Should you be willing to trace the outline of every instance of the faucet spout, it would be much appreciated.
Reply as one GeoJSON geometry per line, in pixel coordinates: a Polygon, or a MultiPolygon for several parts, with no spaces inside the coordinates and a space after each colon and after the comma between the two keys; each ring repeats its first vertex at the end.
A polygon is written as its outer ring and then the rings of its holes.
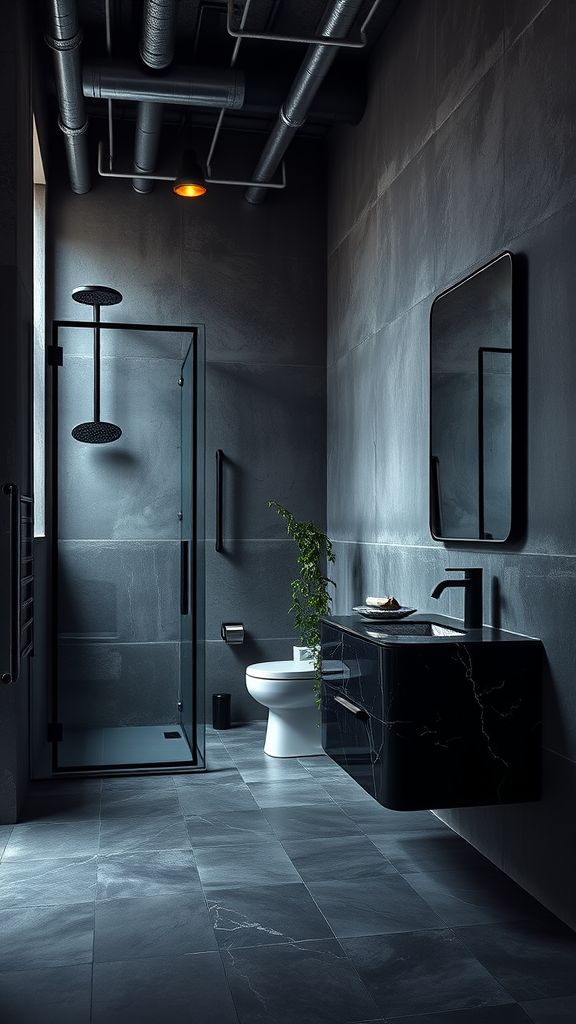
{"type": "Polygon", "coordinates": [[[446,572],[464,571],[464,578],[457,580],[443,580],[438,583],[432,592],[431,597],[437,599],[447,587],[463,587],[465,594],[465,604],[464,623],[466,628],[472,629],[481,628],[483,619],[482,568],[475,567],[462,569],[447,568],[446,572]]]}
{"type": "Polygon", "coordinates": [[[457,587],[464,587],[464,581],[456,580],[441,580],[436,586],[432,592],[431,597],[436,599],[440,597],[440,596],[446,588],[457,587]]]}

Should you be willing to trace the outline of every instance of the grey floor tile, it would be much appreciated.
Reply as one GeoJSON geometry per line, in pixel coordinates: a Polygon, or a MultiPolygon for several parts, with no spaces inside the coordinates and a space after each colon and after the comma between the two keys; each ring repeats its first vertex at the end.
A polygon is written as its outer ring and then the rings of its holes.
{"type": "Polygon", "coordinates": [[[94,968],[92,1024],[155,1024],[168,1019],[171,1024],[188,1024],[192,1021],[226,1024],[238,1024],[238,1017],[227,984],[219,952],[204,952],[179,956],[95,964],[94,968]]]}
{"type": "MultiPolygon", "coordinates": [[[[116,795],[121,797],[122,792],[150,794],[162,792],[167,793],[173,792],[175,787],[175,780],[180,777],[167,774],[147,774],[139,775],[119,776],[101,779],[102,795],[109,800],[116,795]]],[[[183,776],[187,778],[193,778],[194,774],[183,776]]]]}
{"type": "Polygon", "coordinates": [[[494,867],[483,855],[458,835],[445,827],[441,831],[438,828],[400,835],[369,834],[376,847],[391,861],[400,873],[405,874],[416,872],[454,869],[459,868],[473,868],[477,870],[494,867]]]}
{"type": "Polygon", "coordinates": [[[39,859],[66,857],[88,856],[97,853],[99,838],[99,821],[89,821],[87,822],[36,822],[15,825],[4,852],[4,859],[16,857],[39,859]]]}
{"type": "Polygon", "coordinates": [[[218,731],[218,735],[225,745],[238,742],[254,742],[254,738],[261,737],[263,741],[267,726],[267,721],[263,719],[248,722],[234,723],[230,729],[218,731]]]}
{"type": "Polygon", "coordinates": [[[148,791],[145,787],[124,787],[112,791],[103,789],[102,798],[101,814],[103,821],[116,818],[139,817],[146,815],[167,815],[181,813],[176,789],[170,777],[171,787],[158,789],[152,788],[148,791]]]}
{"type": "Polygon", "coordinates": [[[229,753],[223,746],[219,749],[215,747],[206,747],[206,767],[208,772],[212,772],[235,767],[234,763],[229,753]]]}
{"type": "Polygon", "coordinates": [[[157,813],[142,817],[113,818],[102,820],[100,832],[100,853],[146,850],[181,849],[189,849],[190,843],[184,817],[180,814],[164,815],[157,813]]]}
{"type": "Polygon", "coordinates": [[[191,850],[166,850],[108,855],[100,855],[98,859],[97,874],[97,899],[108,899],[181,894],[183,899],[187,894],[200,891],[200,882],[194,856],[191,850]]]}
{"type": "Polygon", "coordinates": [[[398,876],[396,870],[374,846],[366,836],[359,834],[350,836],[302,840],[284,840],[283,845],[294,865],[305,882],[334,880],[338,882],[366,878],[376,878],[384,874],[398,876]]]}
{"type": "Polygon", "coordinates": [[[340,881],[307,881],[308,888],[334,932],[338,936],[360,936],[407,932],[417,929],[437,929],[443,927],[443,922],[416,893],[412,892],[415,899],[411,898],[409,884],[397,874],[395,876],[385,875],[374,878],[350,879],[344,876],[340,881]]]}
{"type": "Polygon", "coordinates": [[[232,847],[227,846],[198,848],[195,853],[199,875],[204,889],[222,888],[223,881],[228,888],[289,883],[302,881],[280,843],[263,843],[232,847]]]}
{"type": "Polygon", "coordinates": [[[90,963],[77,966],[33,969],[23,972],[19,970],[0,973],[0,1002],[2,1024],[30,1024],[35,1021],[40,1021],[44,1024],[90,1024],[92,969],[90,963]]]}
{"type": "Polygon", "coordinates": [[[243,780],[240,773],[234,764],[230,761],[230,765],[226,765],[194,775],[187,775],[177,776],[174,778],[176,790],[180,793],[187,791],[193,791],[199,788],[212,787],[219,787],[224,783],[229,783],[242,784],[243,780]]]}
{"type": "Polygon", "coordinates": [[[260,810],[247,810],[249,811],[227,812],[214,814],[207,812],[202,815],[192,815],[184,819],[188,830],[189,839],[193,849],[204,846],[213,846],[258,843],[265,841],[277,842],[277,837],[268,821],[260,810]]]}
{"type": "Polygon", "coordinates": [[[183,814],[187,816],[195,814],[212,813],[222,813],[227,811],[258,810],[258,805],[244,782],[225,782],[218,786],[200,786],[186,789],[179,787],[177,791],[180,807],[183,814]]]}
{"type": "Polygon", "coordinates": [[[88,803],[95,797],[101,795],[103,780],[99,778],[83,778],[55,777],[55,778],[31,781],[28,792],[28,798],[44,797],[48,799],[59,797],[74,801],[78,797],[83,797],[88,803]]]}
{"type": "Polygon", "coordinates": [[[95,909],[94,962],[108,962],[118,960],[157,957],[160,950],[163,956],[177,956],[187,953],[215,950],[217,945],[204,897],[200,892],[193,895],[163,896],[108,900],[98,902],[95,909]]]}
{"type": "Polygon", "coordinates": [[[404,876],[409,883],[449,926],[472,925],[519,920],[529,918],[551,918],[549,912],[519,886],[494,867],[480,870],[469,869],[410,873],[404,876]]]}
{"type": "Polygon", "coordinates": [[[340,806],[362,830],[371,835],[384,834],[400,835],[415,832],[435,830],[439,832],[449,831],[447,826],[428,811],[404,812],[391,810],[380,805],[374,800],[366,802],[363,798],[348,802],[341,801],[340,806]]]}
{"type": "Polygon", "coordinates": [[[319,804],[275,806],[263,808],[265,816],[281,840],[332,837],[361,834],[360,828],[333,802],[319,804]]]}
{"type": "Polygon", "coordinates": [[[522,1002],[522,1007],[529,1016],[530,1020],[537,1024],[572,1024],[576,1019],[576,995],[532,1001],[522,1002]]]}
{"type": "Polygon", "coordinates": [[[223,952],[224,965],[241,1024],[272,1021],[276,1024],[349,1024],[367,1018],[373,1020],[379,1015],[376,1007],[335,939],[323,939],[283,945],[261,946],[223,952]]]}
{"type": "Polygon", "coordinates": [[[331,775],[321,778],[318,773],[315,777],[322,787],[340,807],[353,803],[357,806],[363,803],[367,805],[371,805],[375,802],[370,795],[345,774],[341,777],[335,777],[331,775]]]}
{"type": "Polygon", "coordinates": [[[312,755],[297,760],[309,773],[325,775],[329,773],[337,777],[347,775],[344,771],[332,758],[325,754],[312,755]]]}
{"type": "Polygon", "coordinates": [[[242,761],[240,768],[240,773],[243,780],[252,788],[252,783],[270,783],[294,780],[303,783],[311,781],[312,777],[299,762],[293,759],[276,759],[268,758],[267,763],[258,758],[242,761]]]}
{"type": "Polygon", "coordinates": [[[436,1013],[427,1013],[405,1016],[387,1017],[384,1024],[530,1024],[531,1019],[516,1003],[504,1004],[504,1005],[454,1010],[436,1013]]]}
{"type": "Polygon", "coordinates": [[[5,848],[11,835],[13,829],[13,825],[0,825],[0,859],[2,856],[5,848]]]}
{"type": "Polygon", "coordinates": [[[207,899],[213,926],[219,946],[226,949],[291,942],[308,939],[333,937],[333,933],[305,886],[300,883],[232,889],[212,889],[209,893],[207,899]]]}
{"type": "Polygon", "coordinates": [[[84,781],[68,780],[67,784],[49,782],[43,785],[32,784],[21,817],[21,822],[36,822],[45,821],[60,822],[98,820],[100,815],[101,793],[101,780],[88,780],[84,781]]]}
{"type": "Polygon", "coordinates": [[[92,959],[94,927],[94,903],[83,903],[64,906],[0,909],[0,933],[2,940],[0,955],[0,971],[25,971],[36,968],[49,968],[90,963],[92,959]]]}
{"type": "Polygon", "coordinates": [[[52,906],[89,902],[95,900],[96,890],[97,860],[96,855],[83,858],[75,858],[29,859],[14,857],[0,864],[0,908],[19,907],[52,906]]]}
{"type": "Polygon", "coordinates": [[[334,807],[334,802],[324,788],[313,780],[309,779],[288,779],[278,778],[274,780],[250,782],[249,787],[258,805],[263,808],[287,805],[293,806],[300,804],[323,804],[334,807]]]}
{"type": "Polygon", "coordinates": [[[518,1002],[570,995],[576,995],[576,933],[559,922],[550,923],[543,921],[518,921],[477,926],[466,926],[456,929],[459,938],[518,1002]]]}
{"type": "Polygon", "coordinates": [[[2,1024],[26,1024],[35,1019],[62,1024],[88,1024],[91,962],[95,951],[93,1024],[155,1024],[169,1013],[171,1024],[189,1023],[191,1005],[196,1019],[216,1024],[326,1024],[413,1024],[549,1024],[576,1019],[575,935],[429,812],[395,812],[379,806],[329,758],[271,759],[263,753],[265,722],[240,728],[209,736],[207,748],[216,758],[215,770],[200,774],[55,781],[32,785],[24,823],[0,828],[0,924],[0,1003],[2,1024]]]}
{"type": "Polygon", "coordinates": [[[463,1010],[478,1006],[489,1006],[514,1002],[512,997],[475,958],[450,929],[431,929],[426,931],[344,938],[340,939],[341,944],[379,1008],[388,1017],[453,1010],[463,1010]]]}

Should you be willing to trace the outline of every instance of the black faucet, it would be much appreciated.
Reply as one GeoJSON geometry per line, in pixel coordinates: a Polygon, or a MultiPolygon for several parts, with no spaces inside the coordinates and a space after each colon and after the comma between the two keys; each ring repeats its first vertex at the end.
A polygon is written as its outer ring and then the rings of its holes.
{"type": "Polygon", "coordinates": [[[447,587],[463,587],[465,591],[465,608],[464,623],[465,627],[471,629],[482,628],[483,620],[482,573],[482,568],[466,568],[462,569],[446,568],[446,572],[464,571],[464,578],[457,580],[444,580],[437,584],[430,597],[438,598],[447,587]]]}

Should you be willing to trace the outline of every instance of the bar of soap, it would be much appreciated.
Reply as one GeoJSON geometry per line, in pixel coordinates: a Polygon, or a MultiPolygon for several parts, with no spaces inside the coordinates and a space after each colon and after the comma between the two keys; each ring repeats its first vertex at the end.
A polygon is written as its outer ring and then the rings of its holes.
{"type": "Polygon", "coordinates": [[[365,601],[365,605],[385,610],[396,610],[401,608],[400,603],[393,597],[384,597],[380,598],[376,597],[367,597],[365,601]]]}

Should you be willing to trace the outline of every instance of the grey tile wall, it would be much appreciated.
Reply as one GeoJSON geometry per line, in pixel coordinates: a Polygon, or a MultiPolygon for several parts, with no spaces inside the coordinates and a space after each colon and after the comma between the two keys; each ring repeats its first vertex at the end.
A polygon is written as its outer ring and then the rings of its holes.
{"type": "Polygon", "coordinates": [[[60,644],[59,649],[59,718],[66,728],[80,729],[133,726],[162,725],[177,722],[178,680],[179,661],[177,643],[87,643],[81,644],[60,644]]]}
{"type": "Polygon", "coordinates": [[[575,38],[576,24],[569,0],[553,0],[505,54],[505,132],[503,140],[505,155],[505,186],[506,236],[514,237],[574,200],[575,172],[570,156],[576,130],[573,115],[576,85],[569,71],[575,38]],[[519,111],[529,111],[528,118],[519,117],[519,111]]]}
{"type": "MultiPolygon", "coordinates": [[[[78,443],[70,435],[76,423],[93,420],[91,338],[82,339],[90,355],[69,356],[64,343],[64,365],[59,374],[59,531],[61,539],[175,539],[179,537],[180,485],[180,412],[181,390],[178,385],[181,362],[180,350],[183,340],[171,335],[173,350],[169,356],[124,358],[122,353],[123,336],[116,334],[117,352],[110,351],[111,344],[103,331],[101,375],[101,417],[121,426],[122,436],[112,445],[92,446],[78,443]]],[[[150,347],[151,339],[140,333],[143,346],[150,347]]],[[[153,335],[165,349],[167,341],[160,335],[153,335]]]]}
{"type": "Polygon", "coordinates": [[[341,171],[330,164],[328,371],[328,528],[337,552],[335,611],[344,613],[371,593],[395,594],[404,604],[463,617],[461,593],[445,593],[437,603],[429,594],[448,566],[482,565],[485,572],[484,620],[543,639],[547,658],[544,680],[544,788],[542,802],[511,807],[445,811],[450,824],[572,926],[576,925],[576,900],[570,863],[576,855],[572,810],[576,795],[576,703],[574,699],[572,623],[576,609],[574,550],[574,385],[575,379],[573,286],[576,185],[571,154],[574,148],[574,79],[570,54],[576,23],[571,3],[564,1],[498,4],[441,1],[400,5],[373,59],[367,117],[356,130],[337,130],[330,154],[361,181],[361,194],[336,203],[341,171]],[[523,256],[528,268],[527,320],[528,416],[526,447],[528,462],[527,531],[519,543],[489,547],[432,541],[428,524],[428,317],[434,295],[506,248],[523,256]]]}

